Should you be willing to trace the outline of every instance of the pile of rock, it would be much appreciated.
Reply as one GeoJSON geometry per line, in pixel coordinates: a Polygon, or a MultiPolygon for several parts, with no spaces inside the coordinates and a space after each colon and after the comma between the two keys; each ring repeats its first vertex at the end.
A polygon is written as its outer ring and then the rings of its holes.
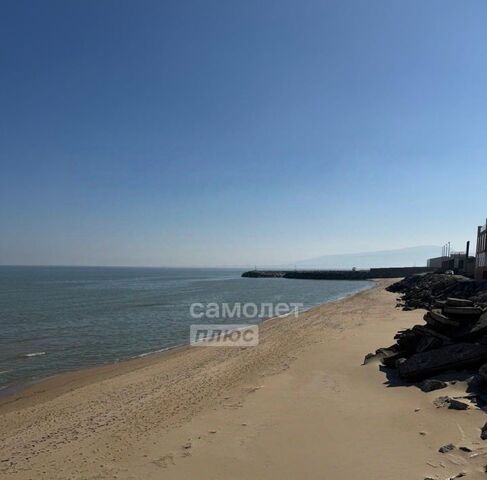
{"type": "Polygon", "coordinates": [[[395,337],[396,343],[390,347],[380,349],[375,353],[381,356],[382,362],[386,367],[397,368],[398,373],[401,378],[408,381],[415,381],[424,379],[448,370],[462,370],[470,368],[479,368],[479,375],[487,381],[487,309],[485,304],[476,304],[471,300],[455,298],[449,298],[445,301],[436,301],[435,306],[424,315],[425,325],[418,325],[398,332],[395,337]]]}
{"type": "Polygon", "coordinates": [[[388,291],[403,294],[401,301],[405,310],[409,310],[417,308],[434,309],[438,300],[444,300],[449,297],[453,297],[461,299],[469,299],[477,303],[487,303],[487,281],[477,281],[458,275],[433,274],[413,275],[395,283],[387,288],[388,291]]]}
{"type": "MultiPolygon", "coordinates": [[[[457,276],[437,274],[414,275],[392,285],[388,290],[403,293],[400,306],[408,310],[423,308],[427,310],[423,317],[425,323],[398,332],[395,336],[396,343],[389,347],[379,349],[368,357],[379,357],[387,372],[391,383],[415,383],[423,392],[430,392],[448,387],[460,381],[466,381],[466,391],[463,395],[458,386],[451,390],[455,396],[440,396],[432,401],[437,408],[446,408],[454,410],[466,410],[476,404],[480,407],[487,407],[487,281],[480,282],[457,276]]],[[[481,429],[480,436],[481,440],[487,440],[487,422],[481,429]]],[[[450,446],[442,447],[446,452],[450,446]]]]}

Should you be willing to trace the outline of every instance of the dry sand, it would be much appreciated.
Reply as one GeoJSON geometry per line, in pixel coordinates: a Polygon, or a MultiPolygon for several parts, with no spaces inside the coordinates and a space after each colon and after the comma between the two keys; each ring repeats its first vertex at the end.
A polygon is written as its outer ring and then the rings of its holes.
{"type": "Polygon", "coordinates": [[[384,287],[392,281],[380,281],[377,287],[341,301],[320,306],[299,316],[270,320],[260,327],[260,346],[253,348],[185,348],[116,365],[61,375],[40,383],[0,403],[0,479],[200,479],[204,480],[273,479],[422,479],[426,477],[446,479],[465,471],[468,479],[485,478],[484,467],[487,462],[487,444],[479,440],[479,429],[487,418],[481,410],[454,411],[433,406],[432,399],[463,389],[462,383],[426,395],[415,387],[392,387],[376,362],[361,366],[365,353],[391,343],[395,331],[421,321],[422,311],[402,312],[395,308],[395,295],[385,292],[384,287]],[[471,448],[473,452],[454,451],[446,454],[438,453],[438,447],[448,443],[471,448]]]}

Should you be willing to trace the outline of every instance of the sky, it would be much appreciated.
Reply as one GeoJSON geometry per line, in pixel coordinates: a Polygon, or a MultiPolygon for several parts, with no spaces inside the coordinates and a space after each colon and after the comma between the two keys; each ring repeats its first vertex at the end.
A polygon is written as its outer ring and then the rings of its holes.
{"type": "Polygon", "coordinates": [[[54,1],[2,0],[0,18],[0,264],[188,266],[263,265],[286,263],[322,255],[452,243],[453,249],[462,249],[466,240],[476,241],[476,228],[487,218],[486,186],[487,172],[487,3],[483,1],[421,0],[252,1],[110,0],[54,1]]]}

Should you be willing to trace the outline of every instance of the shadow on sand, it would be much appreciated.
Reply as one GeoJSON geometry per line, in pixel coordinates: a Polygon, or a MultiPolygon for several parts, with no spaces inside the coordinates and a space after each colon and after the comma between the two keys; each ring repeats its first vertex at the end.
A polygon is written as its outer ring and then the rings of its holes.
{"type": "MultiPolygon", "coordinates": [[[[476,370],[467,370],[455,371],[451,370],[428,378],[428,380],[437,380],[445,382],[450,386],[455,386],[458,394],[451,397],[459,399],[462,398],[467,399],[473,404],[487,413],[487,386],[483,383],[476,370]]],[[[380,364],[379,368],[381,372],[385,374],[387,380],[383,383],[389,388],[402,387],[414,387],[422,390],[420,381],[415,382],[407,381],[399,377],[397,369],[386,367],[380,364]]],[[[441,397],[443,389],[433,390],[441,397]]]]}

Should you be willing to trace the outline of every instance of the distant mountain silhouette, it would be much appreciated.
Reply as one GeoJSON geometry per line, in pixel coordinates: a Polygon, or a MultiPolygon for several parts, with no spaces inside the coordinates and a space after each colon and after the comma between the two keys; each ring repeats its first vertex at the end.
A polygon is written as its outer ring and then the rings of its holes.
{"type": "Polygon", "coordinates": [[[441,246],[417,246],[413,247],[399,249],[367,252],[344,254],[327,255],[295,262],[296,268],[318,268],[329,269],[352,268],[391,267],[414,266],[425,266],[428,258],[436,257],[441,255],[441,246]]]}

